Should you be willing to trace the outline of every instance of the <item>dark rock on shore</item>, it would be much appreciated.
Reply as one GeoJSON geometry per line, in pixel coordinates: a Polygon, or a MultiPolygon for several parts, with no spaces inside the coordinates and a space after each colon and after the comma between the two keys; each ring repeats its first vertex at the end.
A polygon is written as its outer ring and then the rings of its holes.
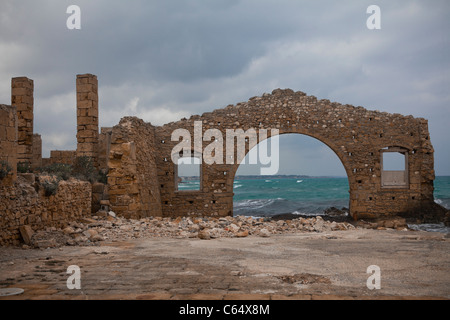
{"type": "Polygon", "coordinates": [[[267,218],[265,219],[274,221],[285,220],[292,220],[296,219],[300,217],[305,217],[304,215],[300,215],[289,213],[285,213],[283,214],[278,214],[267,218]]]}
{"type": "Polygon", "coordinates": [[[448,226],[450,221],[449,220],[450,210],[449,210],[433,201],[428,202],[423,204],[418,208],[416,210],[403,213],[398,216],[405,218],[408,223],[414,223],[418,224],[427,223],[443,223],[448,226]]]}
{"type": "MultiPolygon", "coordinates": [[[[350,211],[346,208],[338,209],[339,208],[331,207],[325,210],[324,209],[324,214],[320,215],[325,221],[338,222],[346,222],[350,223],[354,221],[353,220],[348,213],[350,211]]],[[[305,218],[307,219],[313,217],[312,215],[303,215],[288,213],[278,214],[270,217],[269,219],[274,221],[283,220],[292,220],[300,218],[305,218]]]]}
{"type": "Polygon", "coordinates": [[[349,214],[349,210],[348,208],[344,208],[340,209],[333,207],[327,208],[324,212],[325,215],[334,216],[348,216],[349,214]]]}

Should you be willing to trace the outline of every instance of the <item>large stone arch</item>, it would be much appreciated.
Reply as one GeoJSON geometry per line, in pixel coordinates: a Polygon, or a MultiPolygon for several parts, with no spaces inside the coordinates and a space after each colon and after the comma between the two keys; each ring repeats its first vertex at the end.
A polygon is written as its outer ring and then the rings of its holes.
{"type": "MultiPolygon", "coordinates": [[[[280,136],[291,134],[305,135],[306,136],[313,138],[318,141],[324,144],[325,145],[334,152],[340,161],[340,162],[343,166],[346,172],[346,176],[349,180],[349,184],[350,182],[351,170],[348,165],[348,163],[344,160],[342,152],[339,152],[336,147],[336,146],[331,143],[326,141],[326,139],[319,138],[311,134],[309,134],[305,132],[299,132],[304,130],[297,130],[295,131],[288,131],[280,132],[279,135],[280,136]]],[[[235,176],[241,164],[240,162],[239,162],[232,166],[232,177],[234,181],[235,177],[235,176]]],[[[273,134],[265,139],[259,141],[258,143],[260,143],[265,140],[269,139],[273,137],[273,134]]],[[[245,155],[247,156],[249,152],[250,146],[246,151],[245,155]]]]}
{"type": "MultiPolygon", "coordinates": [[[[335,150],[335,146],[329,144],[313,136],[306,133],[294,132],[284,132],[279,134],[280,138],[284,135],[292,134],[297,135],[304,135],[312,138],[318,141],[326,146],[331,150],[332,150],[339,160],[341,165],[342,165],[346,173],[346,177],[350,187],[351,183],[350,182],[351,170],[346,164],[341,156],[342,155],[335,150]]],[[[238,170],[241,165],[241,163],[236,163],[232,168],[231,179],[233,181],[233,185],[238,170]]],[[[249,152],[249,150],[245,150],[247,151],[245,155],[247,156],[249,152]]],[[[349,194],[351,194],[351,190],[349,188],[349,194]]],[[[269,139],[274,136],[270,136],[272,137],[267,137],[267,139],[269,139]]],[[[259,141],[259,143],[261,142],[263,141],[259,141]]],[[[350,207],[350,202],[349,205],[350,207]]]]}
{"type": "MultiPolygon", "coordinates": [[[[433,204],[434,159],[426,119],[380,112],[318,99],[301,92],[277,89],[270,94],[252,98],[247,102],[241,103],[157,127],[136,118],[124,118],[119,125],[113,128],[111,144],[109,181],[111,193],[111,204],[113,209],[129,216],[186,216],[190,215],[221,216],[233,215],[233,179],[239,163],[225,164],[202,164],[202,190],[192,192],[177,191],[175,187],[175,165],[171,160],[172,151],[179,141],[171,141],[171,134],[178,129],[184,129],[193,138],[196,130],[202,136],[208,129],[216,129],[226,138],[226,130],[277,129],[279,134],[296,133],[311,136],[326,144],[335,152],[343,164],[348,176],[350,188],[350,213],[355,219],[373,218],[417,211],[433,204]],[[401,147],[408,152],[407,185],[388,187],[381,185],[381,157],[384,149],[392,146],[401,147]],[[120,151],[125,145],[127,152],[120,151]],[[133,149],[132,145],[140,146],[133,149]]],[[[204,142],[201,148],[192,144],[192,151],[202,153],[209,142],[204,142]]]]}

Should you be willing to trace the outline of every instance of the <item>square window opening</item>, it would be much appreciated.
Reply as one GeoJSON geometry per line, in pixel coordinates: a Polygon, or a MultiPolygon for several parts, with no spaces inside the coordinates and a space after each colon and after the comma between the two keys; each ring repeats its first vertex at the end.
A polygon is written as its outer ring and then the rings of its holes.
{"type": "Polygon", "coordinates": [[[183,157],[178,159],[176,165],[175,185],[177,191],[201,191],[201,159],[197,157],[192,156],[190,157],[183,157]]]}
{"type": "Polygon", "coordinates": [[[400,148],[388,148],[382,150],[381,155],[381,182],[383,188],[406,188],[409,186],[408,157],[408,150],[400,148]]]}

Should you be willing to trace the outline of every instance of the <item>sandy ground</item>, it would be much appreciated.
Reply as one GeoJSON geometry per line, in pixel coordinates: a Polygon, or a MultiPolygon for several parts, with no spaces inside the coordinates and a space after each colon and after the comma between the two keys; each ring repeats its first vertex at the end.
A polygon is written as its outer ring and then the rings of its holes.
{"type": "Polygon", "coordinates": [[[223,238],[207,240],[194,239],[152,238],[112,242],[102,242],[100,247],[68,247],[45,249],[0,248],[0,288],[23,288],[25,293],[0,299],[185,299],[241,300],[292,299],[450,299],[450,240],[445,234],[416,231],[358,229],[354,230],[313,233],[280,234],[265,238],[253,236],[242,238],[223,238]],[[369,290],[367,286],[368,275],[367,268],[372,265],[380,266],[380,289],[369,290]],[[72,275],[67,273],[67,268],[72,265],[79,266],[81,289],[70,290],[67,286],[67,279],[72,275]]]}

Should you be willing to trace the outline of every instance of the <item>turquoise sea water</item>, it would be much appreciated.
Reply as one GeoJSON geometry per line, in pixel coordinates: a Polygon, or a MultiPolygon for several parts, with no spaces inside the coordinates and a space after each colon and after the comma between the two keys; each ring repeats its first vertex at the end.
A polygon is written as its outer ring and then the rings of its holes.
{"type": "MultiPolygon", "coordinates": [[[[349,204],[349,187],[347,178],[312,178],[290,179],[275,178],[259,179],[241,179],[237,178],[234,182],[234,216],[243,215],[257,217],[263,217],[272,216],[278,214],[290,213],[306,215],[318,215],[323,214],[325,209],[333,207],[340,209],[344,207],[348,208],[349,204]]],[[[450,177],[437,177],[435,181],[435,201],[446,208],[450,209],[450,177]]],[[[450,228],[446,228],[442,225],[417,225],[409,226],[415,229],[434,231],[449,232],[450,228]]],[[[198,188],[200,182],[196,181],[191,181],[182,186],[186,190],[198,188]]]]}
{"type": "Polygon", "coordinates": [[[435,188],[434,195],[435,199],[435,203],[436,202],[441,205],[448,209],[450,209],[450,176],[447,176],[443,177],[437,177],[434,184],[435,188]]]}
{"type": "MultiPolygon", "coordinates": [[[[324,210],[333,206],[337,208],[348,207],[349,201],[349,187],[347,178],[321,178],[284,179],[280,178],[274,179],[270,178],[264,179],[236,179],[234,182],[234,215],[253,215],[268,216],[283,213],[289,213],[308,214],[315,215],[323,213],[324,210]]],[[[450,176],[437,177],[435,181],[435,201],[446,208],[450,209],[450,176]]],[[[187,181],[178,187],[184,190],[194,190],[199,188],[199,181],[187,181]]]]}
{"type": "MultiPolygon", "coordinates": [[[[241,215],[258,217],[265,216],[270,216],[283,213],[289,213],[307,215],[319,215],[323,214],[325,209],[332,207],[340,209],[344,207],[348,208],[349,202],[349,187],[347,178],[307,178],[303,179],[272,179],[236,180],[234,183],[234,215],[241,215]]],[[[436,202],[450,210],[450,177],[437,177],[434,184],[435,188],[434,196],[436,202]]],[[[450,233],[450,228],[442,224],[422,224],[408,225],[411,229],[427,231],[450,233]]]]}
{"type": "MultiPolygon", "coordinates": [[[[289,213],[309,215],[323,214],[324,210],[333,206],[340,209],[344,207],[348,208],[349,204],[349,187],[347,178],[305,178],[303,179],[255,179],[251,180],[237,179],[234,183],[234,215],[269,216],[282,213],[289,213]]],[[[450,210],[450,177],[437,177],[435,181],[435,201],[450,210]]]]}
{"type": "Polygon", "coordinates": [[[289,213],[311,215],[322,214],[324,210],[333,206],[339,208],[348,207],[349,201],[349,187],[347,178],[304,178],[300,179],[252,179],[254,180],[238,179],[234,181],[234,215],[267,216],[284,213],[289,213]]]}

